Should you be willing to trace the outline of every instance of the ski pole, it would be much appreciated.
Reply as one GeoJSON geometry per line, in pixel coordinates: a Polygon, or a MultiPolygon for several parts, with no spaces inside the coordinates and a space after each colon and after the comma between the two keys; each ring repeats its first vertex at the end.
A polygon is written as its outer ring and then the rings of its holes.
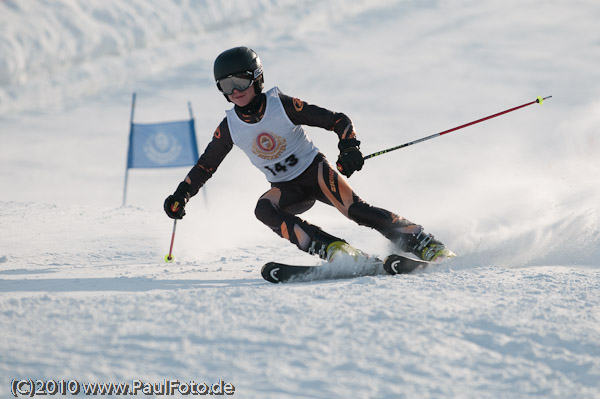
{"type": "Polygon", "coordinates": [[[173,250],[174,241],[176,229],[177,219],[174,219],[173,228],[170,246],[169,253],[169,254],[165,256],[165,262],[170,263],[168,262],[173,262],[172,250],[173,250]]]}
{"type": "Polygon", "coordinates": [[[390,148],[368,155],[363,158],[365,160],[396,150],[415,144],[444,135],[451,132],[488,120],[501,115],[505,114],[536,103],[543,104],[544,100],[551,98],[553,96],[548,96],[543,98],[538,95],[537,99],[531,102],[512,108],[506,110],[483,118],[464,124],[460,126],[437,133],[431,135],[417,140],[413,141],[394,147],[390,148]]]}

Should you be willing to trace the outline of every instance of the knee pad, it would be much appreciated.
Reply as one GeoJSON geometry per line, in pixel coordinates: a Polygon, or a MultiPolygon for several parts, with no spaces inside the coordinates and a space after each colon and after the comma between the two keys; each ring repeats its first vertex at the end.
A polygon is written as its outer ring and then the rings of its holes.
{"type": "Polygon", "coordinates": [[[348,212],[348,217],[358,224],[379,230],[383,229],[393,220],[392,213],[383,209],[372,206],[362,201],[358,201],[350,206],[348,212]]]}
{"type": "Polygon", "coordinates": [[[272,203],[267,199],[260,199],[257,203],[255,210],[255,215],[257,219],[266,225],[274,229],[279,227],[281,223],[281,217],[278,211],[272,203]]]}

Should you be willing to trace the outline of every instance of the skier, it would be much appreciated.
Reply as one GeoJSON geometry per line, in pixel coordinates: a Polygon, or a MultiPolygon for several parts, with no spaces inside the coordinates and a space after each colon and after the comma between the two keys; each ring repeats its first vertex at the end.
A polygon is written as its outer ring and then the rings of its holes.
{"type": "Polygon", "coordinates": [[[437,261],[455,255],[430,234],[425,233],[422,227],[387,210],[372,206],[360,199],[340,173],[348,177],[362,169],[364,162],[352,121],[344,114],[331,111],[286,95],[275,86],[263,94],[264,82],[263,67],[257,54],[248,47],[236,47],[219,54],[214,63],[214,76],[217,86],[227,101],[234,104],[217,128],[212,139],[196,164],[177,188],[164,202],[164,210],[170,218],[181,219],[185,214],[184,206],[213,175],[220,164],[235,144],[243,150],[253,164],[265,174],[272,187],[259,198],[255,210],[256,217],[280,236],[288,240],[303,251],[331,260],[338,253],[352,249],[344,240],[327,233],[297,216],[311,208],[318,201],[334,206],[344,215],[358,224],[374,228],[405,252],[411,253],[424,260],[437,261]],[[302,125],[315,126],[334,131],[339,139],[338,147],[340,151],[335,170],[307,136],[302,125]]]}

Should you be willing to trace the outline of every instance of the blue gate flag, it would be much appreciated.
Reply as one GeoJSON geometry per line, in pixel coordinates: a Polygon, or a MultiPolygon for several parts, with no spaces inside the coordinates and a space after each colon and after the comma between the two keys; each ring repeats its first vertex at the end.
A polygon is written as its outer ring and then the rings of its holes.
{"type": "Polygon", "coordinates": [[[150,124],[132,124],[131,128],[127,168],[147,168],[176,167],[194,165],[197,161],[199,156],[197,146],[193,118],[192,120],[150,124]]]}

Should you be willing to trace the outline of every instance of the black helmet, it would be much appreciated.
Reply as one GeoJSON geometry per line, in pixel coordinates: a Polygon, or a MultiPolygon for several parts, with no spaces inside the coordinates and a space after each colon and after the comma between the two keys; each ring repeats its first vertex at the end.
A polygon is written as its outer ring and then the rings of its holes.
{"type": "MultiPolygon", "coordinates": [[[[261,92],[264,86],[263,70],[261,61],[257,54],[252,49],[245,47],[235,47],[223,52],[215,59],[214,66],[214,77],[216,81],[231,75],[235,75],[247,73],[253,77],[255,90],[257,94],[261,92]]],[[[227,95],[225,97],[229,100],[227,95]]]]}

